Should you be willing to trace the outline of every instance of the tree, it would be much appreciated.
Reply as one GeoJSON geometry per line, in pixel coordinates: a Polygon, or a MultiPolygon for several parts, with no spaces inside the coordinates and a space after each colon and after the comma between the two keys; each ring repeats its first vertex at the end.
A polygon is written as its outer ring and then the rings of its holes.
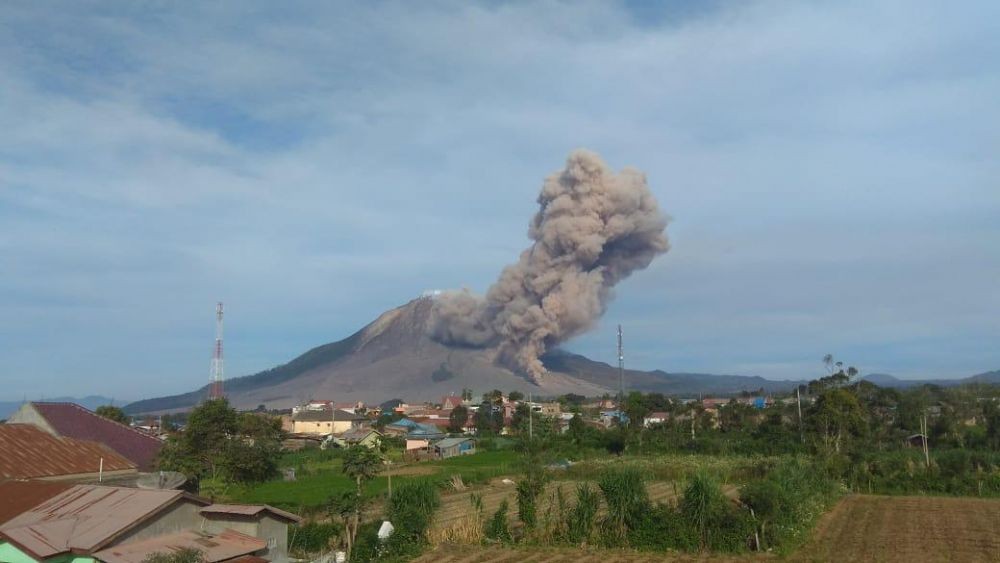
{"type": "Polygon", "coordinates": [[[818,397],[813,409],[811,420],[814,427],[824,440],[828,447],[832,446],[833,450],[839,453],[842,443],[847,436],[860,434],[865,429],[865,414],[856,396],[846,389],[833,389],[824,392],[818,397]]]}
{"type": "Polygon", "coordinates": [[[508,396],[508,401],[515,402],[523,400],[525,396],[522,392],[514,390],[510,392],[508,396]]]}
{"type": "Polygon", "coordinates": [[[158,469],[180,471],[196,484],[202,479],[223,477],[235,482],[259,482],[270,478],[277,474],[277,460],[280,454],[280,447],[284,434],[281,429],[280,420],[269,415],[245,413],[239,416],[225,398],[206,401],[191,411],[187,424],[183,432],[172,435],[161,450],[158,459],[158,469]]]}
{"type": "Polygon", "coordinates": [[[465,406],[459,405],[453,409],[449,415],[449,423],[448,428],[449,432],[458,433],[463,432],[468,420],[468,410],[465,406]]]}
{"type": "Polygon", "coordinates": [[[353,501],[349,501],[341,497],[337,501],[340,510],[345,510],[345,506],[353,509],[353,515],[345,523],[345,528],[347,543],[347,558],[350,559],[351,550],[354,544],[361,521],[361,516],[363,508],[363,486],[377,475],[382,465],[382,458],[377,452],[370,448],[362,446],[356,446],[348,449],[343,459],[342,472],[355,482],[356,488],[353,501]]]}
{"type": "Polygon", "coordinates": [[[107,419],[123,424],[128,425],[130,421],[124,410],[118,407],[110,405],[105,405],[103,406],[99,406],[95,411],[96,414],[107,419]]]}

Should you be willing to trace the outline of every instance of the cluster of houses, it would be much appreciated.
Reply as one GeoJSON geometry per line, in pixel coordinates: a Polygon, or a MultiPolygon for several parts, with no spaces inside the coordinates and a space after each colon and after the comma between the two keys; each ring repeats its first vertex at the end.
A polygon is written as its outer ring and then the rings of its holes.
{"type": "Polygon", "coordinates": [[[198,550],[206,562],[264,563],[288,561],[288,525],[301,521],[296,515],[265,505],[221,504],[178,490],[160,488],[164,481],[151,471],[163,441],[138,429],[103,418],[73,403],[26,403],[0,427],[0,563],[139,563],[154,554],[171,554],[184,549],[198,550]]]}

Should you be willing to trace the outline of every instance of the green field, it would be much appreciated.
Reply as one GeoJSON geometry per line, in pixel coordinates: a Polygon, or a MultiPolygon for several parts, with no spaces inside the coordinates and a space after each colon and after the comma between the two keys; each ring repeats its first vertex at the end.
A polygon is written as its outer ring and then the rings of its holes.
{"type": "MultiPolygon", "coordinates": [[[[284,454],[280,466],[296,468],[297,477],[295,481],[275,480],[252,486],[231,485],[224,487],[212,481],[203,482],[203,494],[220,497],[228,502],[247,503],[262,503],[302,513],[312,512],[322,507],[332,495],[354,489],[354,483],[342,473],[339,452],[327,452],[318,449],[284,454]]],[[[391,466],[393,484],[409,480],[430,480],[441,483],[451,480],[454,475],[460,475],[464,483],[481,483],[493,478],[515,472],[518,454],[511,450],[497,450],[443,460],[407,464],[395,463],[391,466]]],[[[373,497],[379,496],[388,490],[389,476],[380,475],[366,485],[366,494],[373,497]]]]}

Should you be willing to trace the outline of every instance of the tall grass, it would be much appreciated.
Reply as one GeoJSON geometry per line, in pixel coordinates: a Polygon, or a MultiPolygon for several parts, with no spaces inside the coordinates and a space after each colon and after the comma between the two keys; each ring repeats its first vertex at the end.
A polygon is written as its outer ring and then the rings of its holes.
{"type": "Polygon", "coordinates": [[[644,512],[649,509],[650,503],[642,472],[633,467],[609,468],[599,479],[598,486],[603,494],[607,507],[607,514],[602,523],[602,536],[605,543],[611,546],[625,545],[629,530],[634,529],[641,520],[644,512]]]}

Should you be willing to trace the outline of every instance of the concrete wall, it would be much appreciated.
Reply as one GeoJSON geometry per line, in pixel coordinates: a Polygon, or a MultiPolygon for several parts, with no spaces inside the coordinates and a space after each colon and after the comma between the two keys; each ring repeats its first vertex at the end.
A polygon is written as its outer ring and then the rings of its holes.
{"type": "Polygon", "coordinates": [[[8,419],[8,423],[16,423],[31,424],[55,436],[60,436],[38,412],[30,403],[25,403],[8,419]]]}
{"type": "Polygon", "coordinates": [[[111,545],[117,545],[177,532],[189,529],[198,529],[201,523],[202,518],[198,511],[202,506],[187,499],[181,499],[172,506],[153,518],[143,523],[115,540],[111,545]]]}
{"type": "Polygon", "coordinates": [[[345,432],[351,429],[354,423],[351,421],[344,421],[339,420],[335,421],[293,421],[294,433],[303,433],[324,435],[333,433],[337,434],[345,432]]]}

